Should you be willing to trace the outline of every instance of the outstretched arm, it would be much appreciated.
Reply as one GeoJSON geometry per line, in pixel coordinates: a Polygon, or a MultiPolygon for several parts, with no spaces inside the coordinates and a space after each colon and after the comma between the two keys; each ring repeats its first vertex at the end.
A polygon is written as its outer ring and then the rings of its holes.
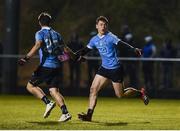
{"type": "Polygon", "coordinates": [[[128,43],[121,40],[117,43],[123,46],[129,50],[133,52],[139,57],[142,55],[141,50],[142,49],[136,48],[134,47],[129,44],[128,43]]]}
{"type": "Polygon", "coordinates": [[[19,65],[23,65],[33,56],[34,56],[37,51],[38,51],[42,44],[42,41],[37,41],[35,44],[25,57],[20,59],[18,62],[19,65]]]}
{"type": "Polygon", "coordinates": [[[87,54],[87,53],[91,51],[91,49],[87,47],[83,48],[76,52],[76,54],[78,57],[79,58],[75,61],[83,62],[87,60],[83,57],[83,56],[87,54]]]}
{"type": "Polygon", "coordinates": [[[26,56],[26,57],[30,58],[35,55],[35,54],[40,48],[42,44],[42,41],[37,41],[30,51],[28,53],[26,56]]]}
{"type": "Polygon", "coordinates": [[[87,47],[86,47],[84,48],[83,48],[76,52],[77,55],[83,56],[92,50],[93,49],[91,49],[87,47]]]}

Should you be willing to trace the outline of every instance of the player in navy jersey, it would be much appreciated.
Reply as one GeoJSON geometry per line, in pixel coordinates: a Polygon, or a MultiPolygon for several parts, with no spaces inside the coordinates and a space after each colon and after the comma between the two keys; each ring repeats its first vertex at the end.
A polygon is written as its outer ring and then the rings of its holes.
{"type": "Polygon", "coordinates": [[[19,65],[23,65],[38,51],[39,51],[40,61],[40,63],[36,70],[33,72],[32,76],[27,85],[27,90],[35,96],[43,101],[46,105],[46,109],[43,117],[46,118],[50,115],[51,110],[55,107],[55,102],[54,102],[50,100],[39,86],[42,82],[44,82],[48,85],[50,94],[55,100],[57,105],[59,106],[62,111],[62,115],[58,121],[62,122],[67,121],[72,118],[66,107],[63,96],[60,93],[58,87],[59,82],[58,77],[59,69],[61,65],[62,56],[64,56],[65,50],[63,46],[64,45],[63,40],[60,34],[58,33],[50,27],[50,24],[52,20],[51,16],[47,13],[44,12],[39,15],[38,20],[40,27],[41,25],[41,30],[37,31],[35,35],[35,44],[25,57],[19,60],[19,65]]]}
{"type": "Polygon", "coordinates": [[[129,88],[125,88],[123,82],[123,67],[118,57],[118,45],[123,46],[124,46],[129,50],[133,52],[139,56],[141,56],[141,50],[133,47],[127,43],[124,42],[115,35],[109,31],[108,30],[108,20],[105,16],[101,16],[97,18],[96,23],[96,28],[98,32],[98,34],[91,39],[87,46],[83,49],[77,52],[77,53],[80,57],[78,58],[80,58],[90,51],[95,48],[98,50],[102,60],[102,63],[97,73],[96,74],[91,86],[90,90],[89,101],[89,105],[87,113],[78,114],[78,118],[81,120],[86,121],[91,121],[92,117],[97,101],[98,92],[101,90],[105,83],[109,80],[111,80],[115,93],[118,98],[131,96],[136,95],[138,95],[143,101],[146,106],[149,102],[149,100],[145,92],[144,87],[140,90],[130,87],[129,88]]]}

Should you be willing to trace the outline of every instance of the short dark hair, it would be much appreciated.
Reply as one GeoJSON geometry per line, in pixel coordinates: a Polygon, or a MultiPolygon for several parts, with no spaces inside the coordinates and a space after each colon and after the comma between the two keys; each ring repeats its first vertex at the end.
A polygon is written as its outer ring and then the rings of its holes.
{"type": "Polygon", "coordinates": [[[46,12],[42,12],[38,17],[38,21],[43,25],[49,26],[50,22],[51,22],[52,18],[50,14],[46,12]]]}
{"type": "Polygon", "coordinates": [[[106,23],[107,25],[109,23],[108,19],[104,16],[99,16],[96,20],[96,24],[100,21],[102,21],[106,23]]]}

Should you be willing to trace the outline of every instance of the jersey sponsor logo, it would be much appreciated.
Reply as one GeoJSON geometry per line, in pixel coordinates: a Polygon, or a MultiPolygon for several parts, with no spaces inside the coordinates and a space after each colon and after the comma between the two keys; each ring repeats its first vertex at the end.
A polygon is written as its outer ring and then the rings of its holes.
{"type": "Polygon", "coordinates": [[[99,52],[102,54],[106,54],[108,52],[106,48],[107,47],[98,47],[99,52]]]}
{"type": "Polygon", "coordinates": [[[101,54],[105,54],[108,53],[108,50],[106,46],[108,44],[104,41],[100,41],[96,43],[96,46],[101,54]]]}

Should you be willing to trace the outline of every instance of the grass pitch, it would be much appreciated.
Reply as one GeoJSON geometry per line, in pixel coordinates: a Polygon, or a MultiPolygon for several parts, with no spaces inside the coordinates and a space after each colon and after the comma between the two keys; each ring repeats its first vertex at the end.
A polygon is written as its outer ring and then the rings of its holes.
{"type": "Polygon", "coordinates": [[[83,130],[124,130],[148,130],[173,129],[180,130],[180,100],[162,100],[152,99],[147,107],[144,105],[141,100],[137,99],[122,99],[102,97],[98,97],[98,102],[93,118],[93,122],[84,122],[77,119],[77,113],[84,111],[86,112],[88,104],[88,97],[66,97],[66,103],[70,113],[73,115],[72,120],[62,123],[57,122],[60,116],[60,109],[56,106],[49,117],[50,118],[45,119],[42,117],[45,109],[45,105],[41,101],[37,99],[32,96],[0,96],[0,130],[9,129],[18,130],[22,129],[43,130],[83,130]]]}

